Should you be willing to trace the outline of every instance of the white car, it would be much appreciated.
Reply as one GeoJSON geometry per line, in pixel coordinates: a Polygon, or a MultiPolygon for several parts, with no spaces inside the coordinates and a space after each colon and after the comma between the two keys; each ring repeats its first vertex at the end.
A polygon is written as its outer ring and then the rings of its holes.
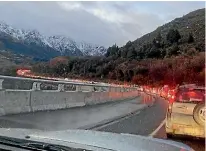
{"type": "Polygon", "coordinates": [[[0,150],[33,150],[38,150],[55,151],[59,150],[64,151],[68,150],[69,151],[167,151],[195,151],[185,144],[168,140],[156,139],[156,138],[126,134],[119,134],[106,132],[102,132],[87,130],[76,130],[54,131],[39,131],[24,129],[8,129],[0,128],[0,150]]]}
{"type": "Polygon", "coordinates": [[[205,87],[201,87],[188,85],[183,85],[178,88],[169,99],[169,105],[166,117],[166,132],[168,137],[173,137],[176,135],[181,135],[193,137],[205,138],[205,109],[206,111],[205,104],[205,87]]]}

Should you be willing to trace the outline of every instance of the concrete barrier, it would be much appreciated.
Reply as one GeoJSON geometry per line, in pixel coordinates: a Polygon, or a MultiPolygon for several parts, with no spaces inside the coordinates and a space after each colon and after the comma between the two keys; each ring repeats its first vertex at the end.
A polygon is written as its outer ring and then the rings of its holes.
{"type": "Polygon", "coordinates": [[[100,104],[102,103],[114,101],[120,100],[123,98],[115,98],[114,93],[116,92],[93,92],[91,93],[90,91],[89,93],[85,95],[85,104],[88,105],[100,104]]]}
{"type": "Polygon", "coordinates": [[[32,91],[31,94],[31,107],[32,111],[52,110],[68,108],[72,107],[83,106],[85,105],[84,100],[85,95],[84,92],[59,92],[53,91],[55,92],[43,91],[32,91]]]}
{"type": "Polygon", "coordinates": [[[27,112],[32,112],[49,110],[66,109],[64,108],[78,107],[88,105],[100,104],[102,103],[121,100],[127,99],[131,99],[138,96],[138,92],[70,92],[48,91],[43,91],[21,90],[1,90],[0,93],[0,115],[15,114],[27,112]]]}
{"type": "MultiPolygon", "coordinates": [[[[101,92],[89,92],[85,94],[85,99],[84,97],[85,105],[90,105],[99,104],[97,103],[101,100],[99,99],[101,96],[101,92]]],[[[109,101],[108,98],[105,97],[106,100],[104,101],[109,101]]]]}
{"type": "Polygon", "coordinates": [[[139,95],[138,94],[135,88],[122,87],[112,86],[107,86],[95,84],[90,84],[76,83],[61,81],[44,80],[27,78],[0,76],[0,115],[15,114],[27,112],[32,112],[50,110],[64,109],[67,108],[83,106],[88,105],[99,104],[107,102],[115,101],[134,98],[139,95]],[[50,87],[55,87],[56,89],[51,90],[50,88],[46,90],[41,89],[42,83],[45,88],[50,87]],[[30,90],[24,90],[28,88],[30,90]],[[70,91],[66,91],[67,88],[70,91]]]}
{"type": "Polygon", "coordinates": [[[18,113],[31,112],[31,105],[30,103],[31,91],[23,91],[17,90],[19,91],[11,90],[7,90],[5,91],[0,91],[0,115],[14,114],[18,113]]]}

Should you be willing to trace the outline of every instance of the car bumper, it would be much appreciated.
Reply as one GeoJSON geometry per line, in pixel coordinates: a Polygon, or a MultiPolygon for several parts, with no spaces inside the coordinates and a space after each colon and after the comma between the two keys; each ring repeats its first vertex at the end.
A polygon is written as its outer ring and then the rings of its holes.
{"type": "Polygon", "coordinates": [[[204,128],[196,127],[188,127],[176,124],[175,123],[175,128],[166,127],[166,133],[169,134],[175,135],[188,136],[201,138],[205,138],[204,128]]]}
{"type": "Polygon", "coordinates": [[[185,118],[181,118],[181,121],[179,118],[178,120],[173,118],[174,119],[171,119],[167,118],[166,123],[166,133],[173,135],[190,136],[192,137],[205,138],[205,128],[203,126],[199,126],[194,120],[192,116],[188,116],[185,118]]]}

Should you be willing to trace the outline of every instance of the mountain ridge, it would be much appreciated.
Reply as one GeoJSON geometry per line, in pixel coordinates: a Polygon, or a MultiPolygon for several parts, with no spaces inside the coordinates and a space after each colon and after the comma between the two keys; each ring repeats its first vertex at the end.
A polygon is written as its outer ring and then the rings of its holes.
{"type": "Polygon", "coordinates": [[[56,66],[50,66],[46,63],[33,66],[32,70],[34,73],[59,76],[74,78],[78,78],[97,79],[101,81],[106,80],[112,80],[126,82],[130,82],[141,85],[147,84],[148,85],[162,85],[167,84],[173,86],[177,84],[181,84],[185,82],[190,83],[194,82],[201,85],[205,83],[205,17],[205,13],[204,9],[199,9],[179,18],[177,18],[166,24],[158,28],[152,32],[132,42],[131,41],[127,42],[125,46],[119,48],[116,44],[108,48],[107,52],[104,57],[92,57],[68,58],[68,64],[59,64],[56,66]]]}
{"type": "MultiPolygon", "coordinates": [[[[160,26],[151,32],[148,33],[142,36],[131,42],[130,40],[129,42],[129,46],[127,44],[121,47],[120,50],[121,51],[125,51],[125,49],[127,46],[131,48],[127,48],[129,49],[133,49],[134,48],[137,53],[141,51],[142,48],[143,50],[144,44],[147,48],[146,44],[153,43],[153,40],[157,38],[159,34],[162,39],[163,44],[164,43],[167,43],[167,39],[166,36],[170,29],[177,29],[179,32],[181,36],[181,38],[179,42],[180,44],[183,43],[187,42],[190,33],[192,35],[196,44],[201,44],[202,46],[202,42],[205,41],[205,33],[201,32],[205,30],[205,8],[201,8],[203,9],[199,9],[189,12],[188,14],[184,15],[181,17],[176,18],[171,21],[160,26]]],[[[203,48],[204,47],[200,48],[203,49],[203,48]]]]}
{"type": "MultiPolygon", "coordinates": [[[[36,57],[49,59],[53,57],[59,56],[100,56],[105,54],[106,53],[106,49],[105,47],[81,41],[82,42],[78,42],[69,37],[64,36],[62,35],[46,36],[42,34],[36,30],[27,30],[14,28],[4,22],[0,22],[0,49],[12,49],[13,51],[14,52],[19,53],[23,53],[22,51],[20,52],[14,47],[11,46],[14,41],[19,47],[28,47],[24,50],[28,52],[24,55],[29,55],[30,50],[30,46],[36,46],[40,49],[42,50],[42,56],[39,54],[34,57],[36,57]],[[51,55],[46,55],[43,53],[51,53],[51,55]],[[8,47],[8,43],[10,43],[9,45],[8,47]]],[[[33,55],[33,53],[30,54],[31,55],[33,55]]]]}

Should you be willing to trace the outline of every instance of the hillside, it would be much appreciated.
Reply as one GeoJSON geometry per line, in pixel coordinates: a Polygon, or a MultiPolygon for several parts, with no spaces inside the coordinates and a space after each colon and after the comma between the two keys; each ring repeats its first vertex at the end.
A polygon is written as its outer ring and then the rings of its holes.
{"type": "Polygon", "coordinates": [[[166,36],[170,29],[177,29],[179,32],[181,36],[181,41],[179,42],[187,42],[188,37],[189,39],[189,34],[190,32],[193,36],[195,42],[203,42],[205,39],[205,35],[203,31],[205,30],[205,9],[200,9],[195,11],[194,11],[182,17],[174,19],[174,20],[164,25],[159,27],[154,31],[139,38],[132,43],[132,45],[134,45],[136,49],[137,50],[141,48],[144,44],[148,43],[152,43],[153,39],[155,39],[158,35],[160,33],[162,37],[164,42],[166,42],[166,36]]]}
{"type": "Polygon", "coordinates": [[[106,49],[102,46],[97,45],[84,42],[78,42],[68,37],[58,35],[50,36],[49,37],[44,35],[40,33],[36,30],[31,30],[17,29],[6,24],[7,23],[0,22],[0,50],[9,50],[13,52],[13,53],[20,54],[32,57],[36,60],[48,60],[54,57],[59,56],[95,56],[104,55],[106,51],[106,49]]]}
{"type": "Polygon", "coordinates": [[[126,45],[120,48],[116,51],[114,46],[109,48],[106,56],[116,56],[126,58],[136,59],[151,58],[160,58],[169,57],[173,54],[178,55],[176,54],[180,54],[187,53],[192,47],[199,51],[205,51],[205,9],[198,9],[200,10],[193,11],[182,17],[174,19],[174,20],[164,25],[157,28],[156,30],[141,37],[132,42],[128,41],[126,45]],[[168,36],[169,33],[169,38],[168,36]]]}
{"type": "Polygon", "coordinates": [[[68,77],[95,79],[106,80],[114,80],[130,82],[137,84],[161,85],[166,84],[173,85],[180,84],[184,82],[193,83],[197,83],[201,85],[205,85],[205,20],[204,22],[205,14],[204,9],[199,9],[184,16],[176,19],[158,28],[154,31],[139,38],[133,42],[129,42],[124,46],[120,48],[118,46],[114,45],[108,48],[107,52],[103,58],[102,56],[96,57],[69,57],[67,63],[61,63],[51,67],[49,63],[33,65],[33,72],[37,73],[68,77]]]}
{"type": "Polygon", "coordinates": [[[35,64],[35,61],[31,60],[33,59],[24,55],[21,55],[13,53],[12,51],[0,50],[0,74],[3,75],[11,75],[15,76],[16,74],[16,70],[19,66],[20,68],[23,67],[29,67],[35,64]]]}
{"type": "Polygon", "coordinates": [[[35,60],[35,59],[40,60],[38,59],[43,59],[47,60],[53,57],[60,55],[60,53],[56,51],[52,48],[33,43],[32,42],[28,44],[28,43],[21,41],[18,40],[12,37],[12,36],[5,33],[1,33],[0,31],[0,50],[4,50],[12,52],[15,54],[24,55],[31,57],[35,60]]]}

